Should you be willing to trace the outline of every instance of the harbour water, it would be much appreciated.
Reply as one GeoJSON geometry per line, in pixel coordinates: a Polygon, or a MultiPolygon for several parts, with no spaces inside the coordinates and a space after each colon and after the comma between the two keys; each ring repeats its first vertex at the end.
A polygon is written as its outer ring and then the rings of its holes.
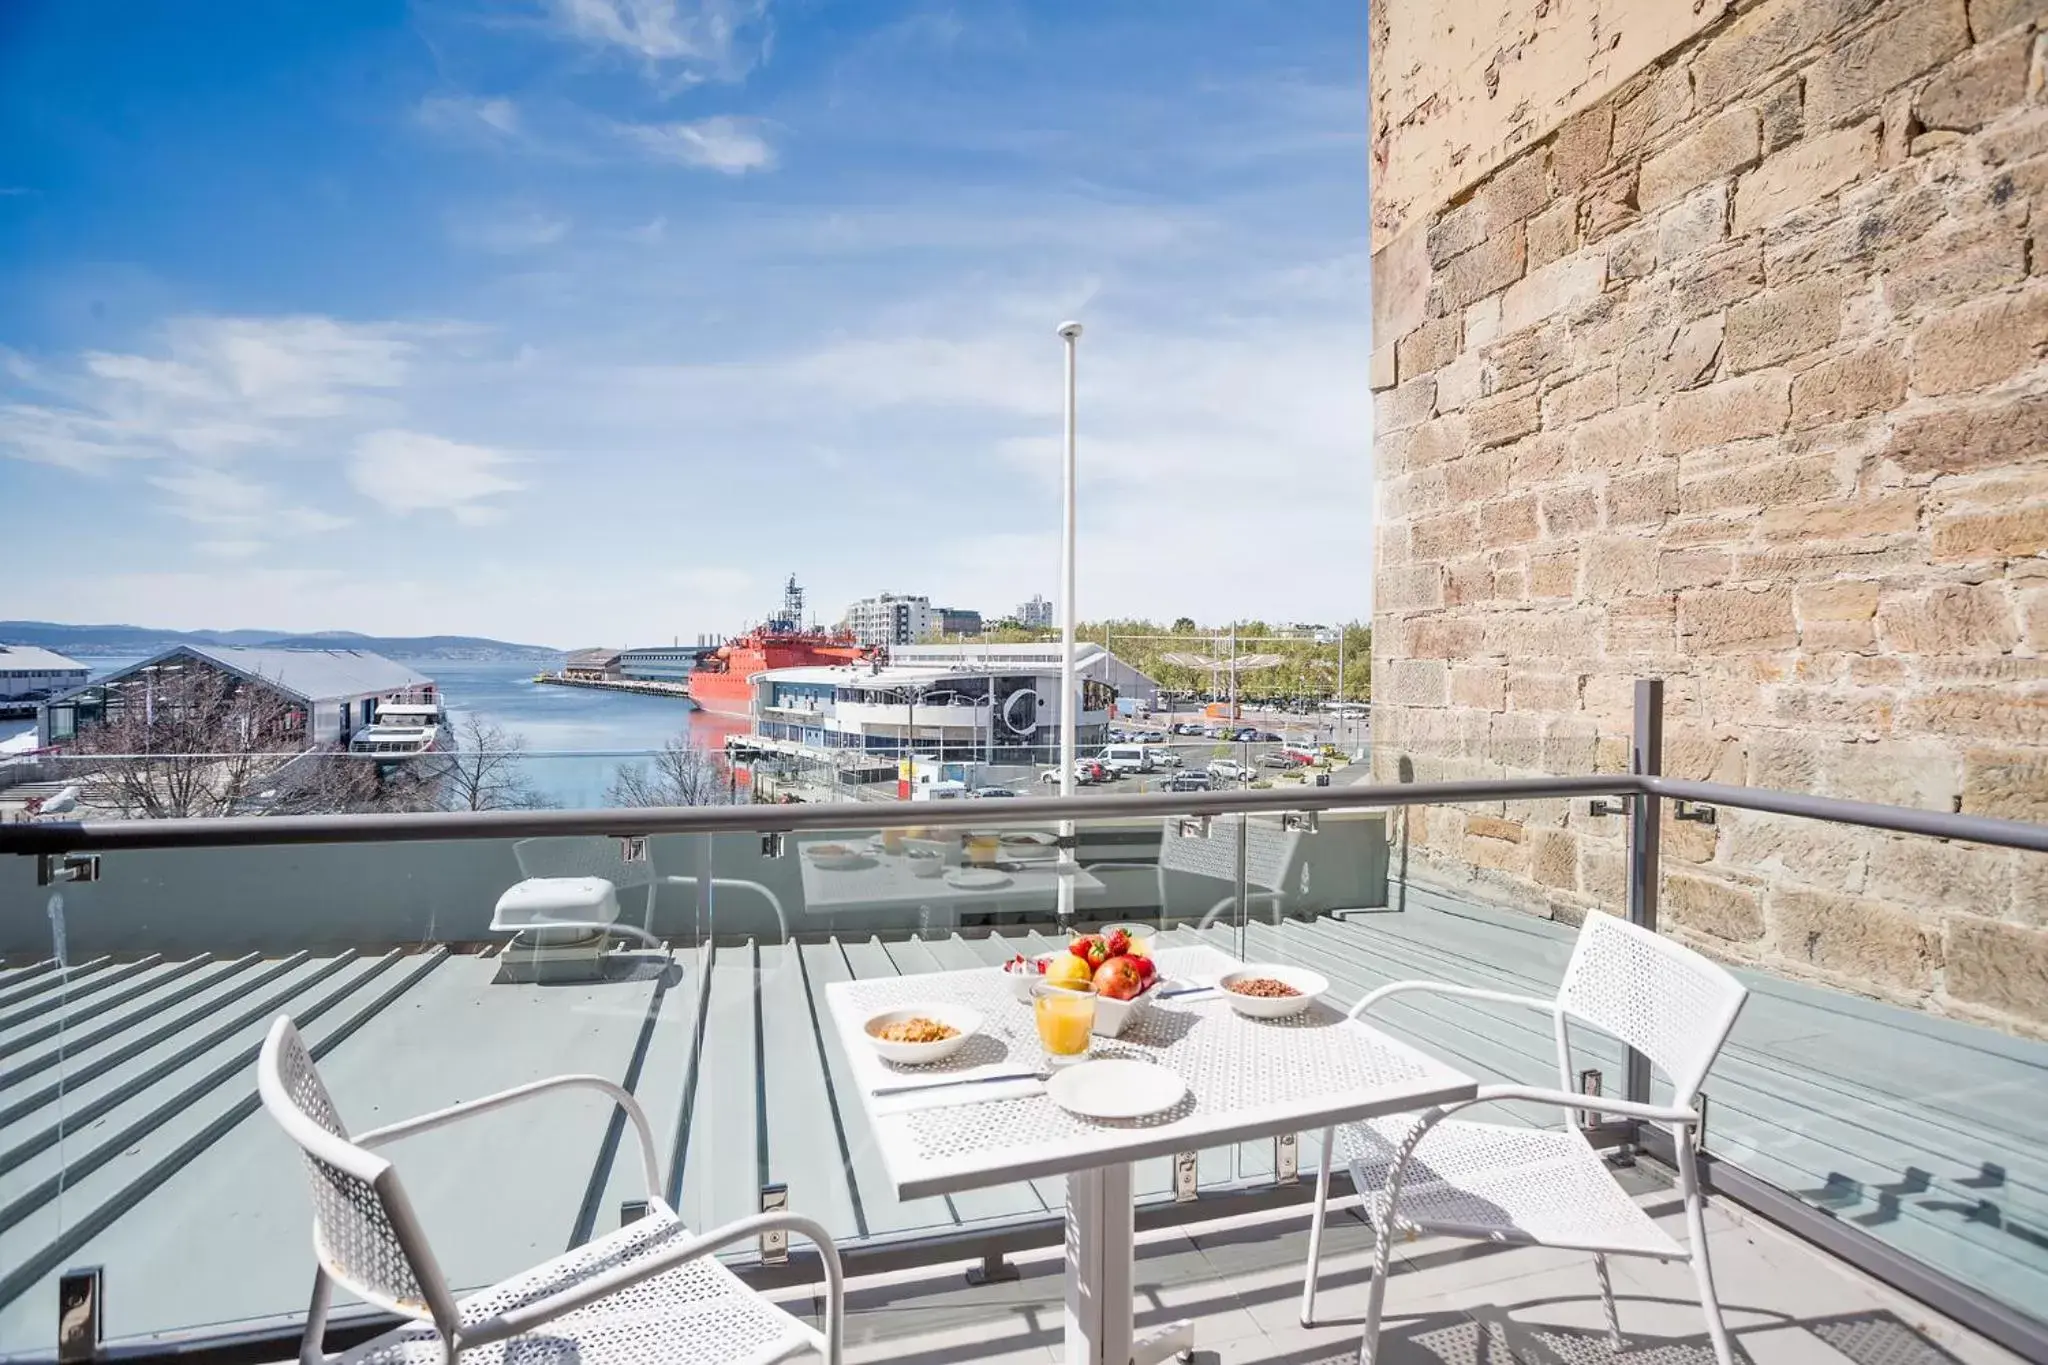
{"type": "MultiPolygon", "coordinates": [[[[744,720],[702,712],[680,699],[541,685],[531,681],[538,666],[532,662],[408,661],[414,669],[435,679],[454,714],[459,732],[464,715],[473,714],[524,740],[528,753],[521,764],[536,790],[564,809],[604,806],[604,794],[618,768],[660,748],[671,737],[685,733],[698,745],[719,751],[725,735],[746,728],[744,720]]],[[[140,660],[108,657],[87,660],[97,677],[140,660]]],[[[0,740],[34,727],[33,722],[0,722],[0,740]]]]}

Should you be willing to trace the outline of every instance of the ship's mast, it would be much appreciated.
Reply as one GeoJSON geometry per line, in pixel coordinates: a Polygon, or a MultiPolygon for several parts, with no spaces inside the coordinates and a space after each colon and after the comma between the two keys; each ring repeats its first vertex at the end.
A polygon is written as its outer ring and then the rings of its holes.
{"type": "Polygon", "coordinates": [[[786,583],[780,618],[787,630],[796,631],[803,629],[804,591],[799,585],[795,576],[791,574],[786,583]]]}

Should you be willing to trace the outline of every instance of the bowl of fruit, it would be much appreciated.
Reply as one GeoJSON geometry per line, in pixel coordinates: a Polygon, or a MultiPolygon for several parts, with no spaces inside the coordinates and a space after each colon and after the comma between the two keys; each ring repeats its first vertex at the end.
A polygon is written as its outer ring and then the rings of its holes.
{"type": "Polygon", "coordinates": [[[1061,984],[1092,983],[1096,996],[1094,1032],[1100,1036],[1117,1037],[1160,981],[1152,958],[1122,929],[1113,929],[1106,933],[1077,936],[1064,951],[1032,957],[1017,956],[1004,965],[1015,998],[1028,1002],[1033,988],[1040,980],[1061,984]]]}

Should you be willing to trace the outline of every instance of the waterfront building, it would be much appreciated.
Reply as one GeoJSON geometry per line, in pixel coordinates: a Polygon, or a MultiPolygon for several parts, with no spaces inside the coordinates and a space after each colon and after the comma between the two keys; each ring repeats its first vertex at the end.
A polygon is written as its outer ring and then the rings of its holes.
{"type": "Polygon", "coordinates": [[[853,602],[846,611],[846,627],[860,643],[872,646],[895,646],[923,640],[933,633],[938,618],[927,596],[883,593],[853,602]]]}
{"type": "Polygon", "coordinates": [[[692,674],[708,650],[694,646],[671,645],[634,648],[620,651],[617,656],[616,677],[626,681],[670,683],[679,686],[688,686],[692,674]]]}
{"type": "Polygon", "coordinates": [[[0,702],[37,698],[84,683],[89,676],[88,666],[46,649],[33,646],[0,644],[0,702]]]}
{"type": "Polygon", "coordinates": [[[603,682],[619,680],[621,660],[626,651],[598,648],[571,651],[566,657],[562,670],[562,676],[575,681],[603,682]]]}
{"type": "MultiPolygon", "coordinates": [[[[433,702],[437,697],[435,681],[394,660],[366,651],[245,648],[208,645],[180,645],[82,686],[56,694],[39,710],[38,741],[43,746],[71,743],[84,730],[110,721],[126,707],[155,708],[164,698],[194,695],[180,683],[195,671],[223,674],[239,688],[253,688],[280,704],[291,729],[290,737],[310,746],[345,744],[353,732],[374,723],[380,704],[433,702]]],[[[218,699],[230,694],[209,688],[202,695],[218,699]]]]}

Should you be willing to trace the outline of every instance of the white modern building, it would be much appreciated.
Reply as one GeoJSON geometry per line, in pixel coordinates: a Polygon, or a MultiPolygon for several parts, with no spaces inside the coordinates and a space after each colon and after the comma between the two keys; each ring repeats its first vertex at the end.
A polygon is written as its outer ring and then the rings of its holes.
{"type": "Polygon", "coordinates": [[[861,643],[874,646],[893,646],[913,643],[927,638],[937,629],[938,618],[927,596],[900,595],[887,592],[861,599],[848,606],[846,614],[846,625],[861,643]]]}
{"type": "Polygon", "coordinates": [[[1026,627],[1049,628],[1054,624],[1054,609],[1053,604],[1035,593],[1032,599],[1019,605],[1016,612],[1016,617],[1019,624],[1026,627]]]}
{"type": "Polygon", "coordinates": [[[36,646],[0,644],[0,701],[39,697],[66,690],[84,683],[90,676],[86,665],[36,646]]]}
{"type": "MultiPolygon", "coordinates": [[[[1057,678],[1060,672],[1062,644],[1057,641],[1006,643],[976,642],[956,644],[919,644],[893,649],[889,656],[893,664],[946,667],[983,673],[1043,673],[1057,678]]],[[[1159,683],[1096,643],[1076,642],[1076,671],[1082,679],[1104,684],[1120,698],[1136,698],[1150,708],[1158,703],[1159,683]]]]}

